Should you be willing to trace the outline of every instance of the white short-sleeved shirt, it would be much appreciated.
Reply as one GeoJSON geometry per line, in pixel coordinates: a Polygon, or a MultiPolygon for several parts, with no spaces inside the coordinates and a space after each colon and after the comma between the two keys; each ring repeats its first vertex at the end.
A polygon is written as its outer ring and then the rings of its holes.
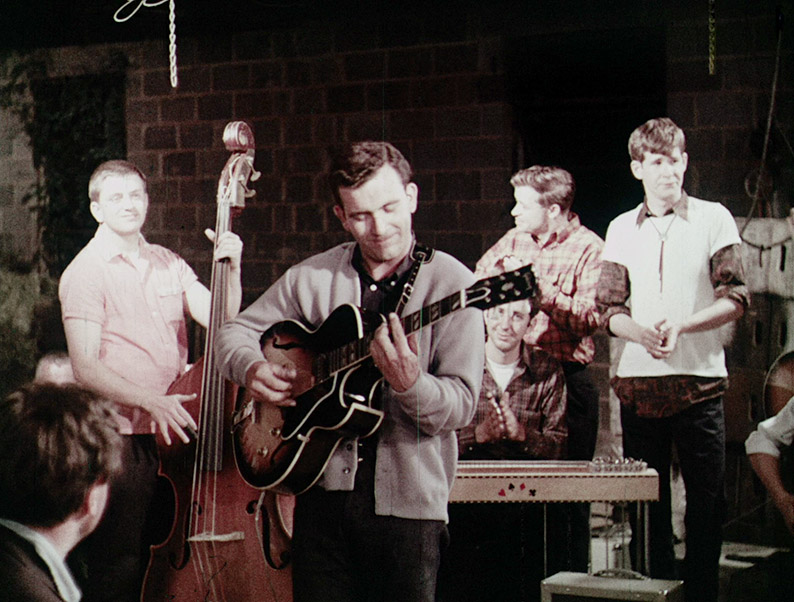
{"type": "MultiPolygon", "coordinates": [[[[734,218],[723,205],[686,196],[680,201],[688,203],[685,211],[677,211],[661,217],[647,217],[640,219],[640,212],[645,210],[643,204],[613,220],[608,228],[602,259],[626,267],[630,282],[630,306],[632,318],[642,326],[652,327],[663,319],[678,324],[715,301],[715,294],[710,275],[710,259],[718,250],[741,242],[734,218]]],[[[707,331],[680,335],[675,351],[666,359],[654,359],[643,346],[633,342],[626,342],[617,370],[617,377],[649,377],[673,375],[693,375],[705,377],[727,377],[721,332],[721,328],[707,331]]]]}

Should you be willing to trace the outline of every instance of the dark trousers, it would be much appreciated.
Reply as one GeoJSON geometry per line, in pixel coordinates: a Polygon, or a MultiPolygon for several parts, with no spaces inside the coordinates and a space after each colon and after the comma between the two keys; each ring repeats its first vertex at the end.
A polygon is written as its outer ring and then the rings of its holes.
{"type": "Polygon", "coordinates": [[[390,516],[376,516],[374,512],[374,454],[364,454],[357,471],[354,491],[328,491],[316,486],[296,498],[292,547],[293,573],[293,593],[295,602],[432,602],[435,598],[441,550],[448,543],[448,533],[444,521],[406,519],[390,516]]]}
{"type": "Polygon", "coordinates": [[[109,499],[106,511],[97,529],[75,548],[69,557],[69,562],[83,592],[83,602],[138,602],[149,557],[149,546],[152,542],[147,532],[153,514],[152,502],[157,485],[159,460],[154,435],[130,435],[123,437],[122,472],[111,484],[109,499]]]}
{"type": "MultiPolygon", "coordinates": [[[[562,364],[566,380],[567,396],[568,452],[567,460],[592,460],[594,455],[598,430],[599,408],[599,390],[592,380],[586,365],[574,362],[566,362],[562,364]]],[[[564,505],[567,516],[567,535],[569,543],[569,553],[566,565],[561,570],[578,572],[588,572],[591,536],[590,523],[590,503],[568,503],[564,505]]]]}
{"type": "Polygon", "coordinates": [[[621,407],[624,455],[645,461],[659,473],[660,500],[650,505],[650,577],[666,579],[683,578],[685,582],[685,593],[687,602],[712,602],[717,600],[719,577],[719,563],[722,539],[722,524],[725,513],[724,483],[725,475],[725,430],[722,397],[698,403],[675,415],[663,418],[641,418],[625,407],[621,407]],[[686,491],[686,553],[681,576],[676,574],[671,517],[670,466],[673,443],[675,445],[686,491]]]}
{"type": "Polygon", "coordinates": [[[513,503],[454,503],[449,506],[450,546],[443,556],[439,580],[439,602],[488,602],[492,600],[503,602],[535,602],[540,600],[540,583],[542,579],[561,570],[567,555],[567,538],[560,532],[566,523],[562,506],[557,504],[513,503]],[[547,534],[544,538],[544,508],[546,512],[547,534]]]}

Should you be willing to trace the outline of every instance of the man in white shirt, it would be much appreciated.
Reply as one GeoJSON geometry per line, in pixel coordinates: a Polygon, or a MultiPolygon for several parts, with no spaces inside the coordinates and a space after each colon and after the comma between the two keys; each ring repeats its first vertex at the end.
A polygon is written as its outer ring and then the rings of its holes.
{"type": "Polygon", "coordinates": [[[725,437],[723,398],[728,376],[720,327],[740,318],[749,302],[741,261],[741,240],[733,216],[723,205],[689,196],[683,188],[688,161],[684,133],[670,118],[658,118],[637,127],[629,139],[630,166],[633,176],[643,183],[644,202],[611,221],[605,241],[597,299],[602,322],[610,334],[627,340],[611,384],[620,401],[624,456],[644,460],[660,473],[660,501],[650,509],[650,577],[670,579],[677,577],[671,522],[671,497],[668,479],[673,445],[677,452],[687,493],[686,526],[686,554],[682,571],[687,602],[716,602],[724,515],[725,437]]]}

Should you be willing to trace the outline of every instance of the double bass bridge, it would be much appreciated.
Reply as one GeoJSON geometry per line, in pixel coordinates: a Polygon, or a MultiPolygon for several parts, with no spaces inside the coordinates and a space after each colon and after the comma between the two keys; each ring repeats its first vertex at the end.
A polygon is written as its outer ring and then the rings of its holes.
{"type": "Polygon", "coordinates": [[[216,534],[212,532],[205,532],[188,537],[187,540],[190,543],[195,543],[202,542],[207,543],[241,541],[245,539],[245,534],[241,531],[235,531],[224,534],[216,534]]]}

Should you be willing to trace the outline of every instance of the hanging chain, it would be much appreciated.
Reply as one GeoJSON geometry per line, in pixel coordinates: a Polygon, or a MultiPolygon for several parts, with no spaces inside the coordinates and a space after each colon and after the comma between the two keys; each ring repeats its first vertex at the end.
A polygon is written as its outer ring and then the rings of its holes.
{"type": "Polygon", "coordinates": [[[150,8],[162,5],[167,1],[169,2],[169,58],[170,80],[172,88],[176,88],[178,84],[177,67],[177,54],[175,12],[175,0],[126,0],[119,9],[116,10],[113,17],[116,22],[122,23],[133,17],[141,7],[150,8]]]}
{"type": "Polygon", "coordinates": [[[170,79],[171,87],[175,89],[178,85],[177,62],[176,26],[175,21],[175,0],[169,0],[169,55],[170,79]]]}
{"type": "Polygon", "coordinates": [[[716,70],[716,21],[715,0],[709,0],[708,33],[708,69],[709,75],[714,75],[716,70]]]}

